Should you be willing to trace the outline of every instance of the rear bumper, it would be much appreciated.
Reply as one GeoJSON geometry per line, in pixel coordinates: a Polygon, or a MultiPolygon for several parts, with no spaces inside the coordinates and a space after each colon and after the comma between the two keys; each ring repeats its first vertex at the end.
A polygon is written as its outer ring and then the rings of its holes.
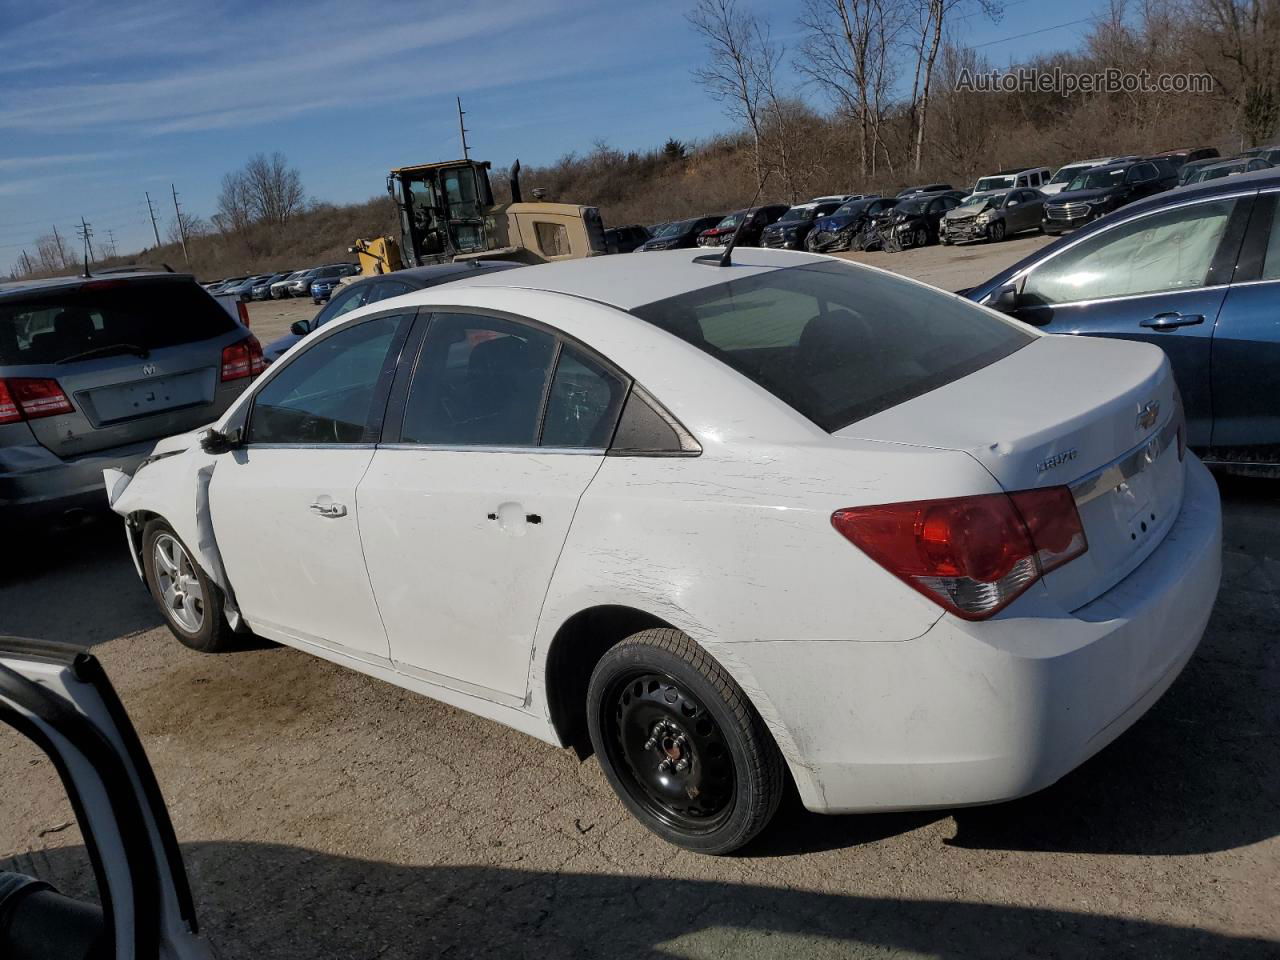
{"type": "Polygon", "coordinates": [[[990,803],[1026,795],[1054,783],[1124,732],[1164,693],[1190,659],[1205,629],[1218,589],[1221,567],[1221,513],[1216,484],[1204,466],[1189,454],[1183,508],[1165,540],[1141,566],[1106,593],[1080,609],[1049,618],[1009,616],[978,624],[943,616],[923,637],[897,642],[779,640],[706,645],[739,680],[773,730],[809,810],[832,813],[939,808],[990,803]]]}
{"type": "Polygon", "coordinates": [[[0,519],[9,522],[46,519],[76,509],[106,508],[108,504],[102,481],[102,471],[107,468],[115,468],[131,474],[156,446],[156,438],[96,452],[74,459],[62,460],[39,445],[0,448],[0,519]]]}

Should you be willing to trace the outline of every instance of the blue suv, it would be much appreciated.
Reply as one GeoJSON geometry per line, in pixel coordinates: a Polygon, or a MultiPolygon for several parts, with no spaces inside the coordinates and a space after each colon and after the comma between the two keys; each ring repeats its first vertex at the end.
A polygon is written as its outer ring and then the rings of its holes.
{"type": "Polygon", "coordinates": [[[1280,172],[1261,171],[1180,188],[1128,205],[1039,250],[963,295],[1050,333],[1114,337],[1148,342],[1163,347],[1172,364],[1187,414],[1187,442],[1209,462],[1280,476],[1280,251],[1280,172]]]}

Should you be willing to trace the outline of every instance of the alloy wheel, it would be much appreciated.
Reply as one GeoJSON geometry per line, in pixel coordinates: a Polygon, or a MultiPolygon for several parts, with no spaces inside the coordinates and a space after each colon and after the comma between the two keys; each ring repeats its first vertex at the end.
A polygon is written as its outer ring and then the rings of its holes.
{"type": "Polygon", "coordinates": [[[194,564],[184,548],[174,536],[166,533],[156,537],[153,548],[154,571],[163,608],[168,616],[187,633],[198,633],[204,624],[205,612],[205,598],[194,564]]]}

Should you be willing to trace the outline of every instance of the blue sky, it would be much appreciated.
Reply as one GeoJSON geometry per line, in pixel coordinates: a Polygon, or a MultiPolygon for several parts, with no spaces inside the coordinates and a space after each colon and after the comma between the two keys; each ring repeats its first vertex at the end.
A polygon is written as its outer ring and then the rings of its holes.
{"type": "MultiPolygon", "coordinates": [[[[657,146],[667,138],[698,139],[730,127],[720,109],[690,78],[703,50],[684,17],[693,0],[485,0],[479,3],[356,4],[331,0],[313,3],[168,0],[164,3],[0,0],[0,271],[54,224],[71,238],[81,214],[91,222],[100,246],[112,229],[121,253],[153,242],[143,194],[149,190],[163,229],[173,215],[168,185],[175,182],[185,209],[206,217],[213,211],[220,178],[256,152],[282,150],[301,172],[309,197],[337,202],[359,201],[382,191],[386,169],[404,163],[448,159],[460,154],[453,97],[462,95],[473,155],[505,168],[517,156],[526,164],[546,163],[569,151],[586,152],[598,137],[621,149],[657,146]]],[[[978,45],[995,64],[1077,45],[1088,25],[1072,23],[1102,10],[1106,0],[1084,0],[1068,5],[1040,0],[1009,0],[998,23],[974,14],[955,24],[959,40],[978,45]]],[[[771,22],[779,40],[794,44],[800,0],[742,0],[771,22]]]]}

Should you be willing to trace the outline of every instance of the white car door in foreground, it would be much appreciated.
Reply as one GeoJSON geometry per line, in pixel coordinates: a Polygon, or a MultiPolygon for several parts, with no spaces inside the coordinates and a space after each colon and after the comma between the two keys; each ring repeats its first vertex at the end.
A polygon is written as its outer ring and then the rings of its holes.
{"type": "Polygon", "coordinates": [[[992,803],[1049,786],[1123,732],[1169,687],[1193,653],[1211,612],[1220,574],[1220,512],[1214,480],[1186,447],[1181,403],[1164,353],[1146,344],[1047,335],[950,294],[869,268],[796,252],[737,250],[730,267],[692,251],[574,261],[477,276],[371,306],[327,325],[271,368],[210,432],[166,441],[132,479],[111,473],[107,486],[148,584],[177,638],[201,650],[233,646],[235,628],[254,631],[597,757],[619,799],[652,831],[690,849],[719,854],[746,844],[773,817],[789,774],[809,810],[847,812],[992,803]],[[201,618],[183,617],[197,595],[201,618]]]}

